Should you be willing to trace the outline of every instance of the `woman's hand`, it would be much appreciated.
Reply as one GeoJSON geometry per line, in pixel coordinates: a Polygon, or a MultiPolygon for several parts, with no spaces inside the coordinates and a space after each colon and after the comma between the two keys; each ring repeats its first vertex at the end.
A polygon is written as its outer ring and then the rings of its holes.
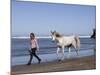
{"type": "Polygon", "coordinates": [[[39,47],[37,47],[37,51],[39,51],[39,47]]]}

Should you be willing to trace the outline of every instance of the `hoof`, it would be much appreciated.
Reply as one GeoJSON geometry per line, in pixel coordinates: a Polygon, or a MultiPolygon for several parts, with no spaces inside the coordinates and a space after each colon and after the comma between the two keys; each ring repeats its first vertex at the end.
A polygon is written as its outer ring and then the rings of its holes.
{"type": "Polygon", "coordinates": [[[79,55],[76,57],[79,58],[81,56],[79,55]]]}
{"type": "Polygon", "coordinates": [[[38,64],[40,64],[41,60],[40,58],[38,64]]]}
{"type": "Polygon", "coordinates": [[[70,59],[72,57],[67,57],[67,59],[70,59]]]}
{"type": "Polygon", "coordinates": [[[59,60],[59,62],[63,60],[59,59],[58,62],[59,60]]]}

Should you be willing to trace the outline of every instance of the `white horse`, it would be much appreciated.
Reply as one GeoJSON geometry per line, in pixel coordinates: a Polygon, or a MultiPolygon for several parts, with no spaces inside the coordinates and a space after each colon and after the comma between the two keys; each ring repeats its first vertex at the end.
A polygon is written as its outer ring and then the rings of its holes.
{"type": "Polygon", "coordinates": [[[52,40],[53,40],[57,42],[57,56],[59,56],[60,47],[62,51],[62,56],[60,60],[64,60],[64,48],[67,47],[68,49],[68,53],[69,51],[68,57],[70,57],[70,55],[71,49],[70,49],[72,46],[75,50],[78,56],[79,56],[80,42],[80,40],[78,36],[73,36],[75,35],[71,36],[63,36],[59,34],[59,33],[55,31],[53,32],[51,31],[52,36],[51,34],[52,38],[52,40]]]}

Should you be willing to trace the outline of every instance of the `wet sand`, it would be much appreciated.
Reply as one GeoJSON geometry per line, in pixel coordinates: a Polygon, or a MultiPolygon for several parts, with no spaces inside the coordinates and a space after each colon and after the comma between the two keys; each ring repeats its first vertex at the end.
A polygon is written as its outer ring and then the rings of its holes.
{"type": "Polygon", "coordinates": [[[96,69],[96,57],[94,56],[88,56],[86,57],[77,58],[71,59],[65,59],[64,61],[60,61],[56,60],[51,62],[47,62],[38,64],[33,64],[29,66],[28,67],[25,63],[25,65],[21,65],[13,66],[11,68],[11,75],[26,74],[37,73],[52,72],[64,71],[68,71],[83,70],[87,70],[96,69]]]}

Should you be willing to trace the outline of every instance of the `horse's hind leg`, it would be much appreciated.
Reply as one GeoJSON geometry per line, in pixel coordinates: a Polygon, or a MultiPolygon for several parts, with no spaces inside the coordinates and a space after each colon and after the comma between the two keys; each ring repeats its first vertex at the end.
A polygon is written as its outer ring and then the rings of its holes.
{"type": "Polygon", "coordinates": [[[70,58],[70,56],[71,50],[69,46],[68,54],[68,58],[70,58]]]}
{"type": "Polygon", "coordinates": [[[78,49],[74,47],[74,48],[76,52],[77,56],[79,56],[79,49],[78,49]]]}
{"type": "Polygon", "coordinates": [[[79,57],[79,50],[76,46],[76,42],[73,42],[72,44],[76,52],[78,57],[79,57]]]}
{"type": "Polygon", "coordinates": [[[79,49],[74,47],[74,48],[76,52],[78,57],[79,57],[79,49]]]}
{"type": "Polygon", "coordinates": [[[77,54],[78,58],[79,56],[79,49],[74,48],[76,49],[75,50],[77,54]]]}

